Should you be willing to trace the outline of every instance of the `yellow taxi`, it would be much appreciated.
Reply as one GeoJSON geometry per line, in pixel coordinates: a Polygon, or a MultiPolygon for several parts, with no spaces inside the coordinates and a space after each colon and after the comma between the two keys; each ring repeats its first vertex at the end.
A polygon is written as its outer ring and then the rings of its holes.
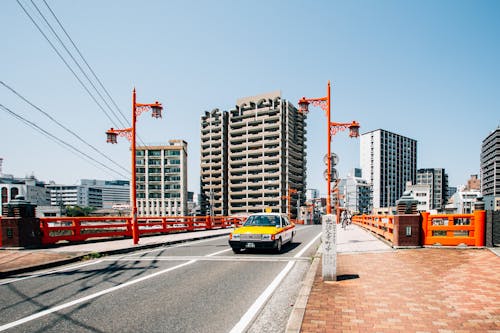
{"type": "Polygon", "coordinates": [[[273,213],[257,213],[249,216],[243,226],[233,231],[229,236],[229,244],[234,252],[238,253],[245,249],[274,249],[277,253],[281,252],[283,245],[287,243],[291,243],[296,232],[294,224],[289,221],[285,214],[273,213]]]}

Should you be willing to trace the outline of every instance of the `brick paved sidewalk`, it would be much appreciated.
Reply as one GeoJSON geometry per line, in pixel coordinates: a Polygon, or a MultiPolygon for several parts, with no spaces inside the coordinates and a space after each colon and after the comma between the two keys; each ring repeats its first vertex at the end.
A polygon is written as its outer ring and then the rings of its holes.
{"type": "Polygon", "coordinates": [[[431,249],[426,248],[380,253],[338,254],[337,275],[349,279],[332,282],[323,282],[321,276],[321,266],[317,271],[304,316],[301,332],[462,332],[500,332],[500,258],[488,250],[431,249]]]}
{"type": "Polygon", "coordinates": [[[77,254],[63,253],[57,253],[40,250],[0,250],[0,278],[4,275],[8,275],[9,272],[31,268],[36,267],[41,267],[48,264],[65,262],[77,256],[77,254]]]}

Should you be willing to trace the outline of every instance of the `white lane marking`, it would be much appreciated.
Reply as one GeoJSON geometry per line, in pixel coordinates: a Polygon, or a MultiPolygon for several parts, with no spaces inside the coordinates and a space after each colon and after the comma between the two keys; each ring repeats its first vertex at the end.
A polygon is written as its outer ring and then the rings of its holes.
{"type": "MultiPolygon", "coordinates": [[[[197,262],[197,260],[192,260],[178,265],[164,270],[159,271],[143,277],[127,282],[121,284],[111,288],[106,289],[84,297],[45,310],[23,318],[13,322],[0,326],[0,332],[20,325],[47,315],[61,310],[93,299],[118,290],[135,284],[152,278],[197,262]]],[[[207,257],[215,256],[216,255],[230,250],[229,248],[224,250],[220,251],[207,255],[207,257]]]]}
{"type": "Polygon", "coordinates": [[[311,259],[308,257],[278,257],[274,258],[266,257],[245,257],[223,256],[212,257],[198,256],[162,256],[160,257],[142,257],[138,258],[130,257],[132,258],[108,259],[102,259],[102,261],[186,261],[190,260],[211,261],[243,261],[266,262],[273,262],[304,261],[308,261],[311,259]]]}
{"type": "Polygon", "coordinates": [[[131,254],[127,254],[122,256],[117,257],[119,258],[123,258],[131,256],[138,255],[155,252],[160,251],[167,249],[177,248],[201,243],[219,239],[222,238],[228,238],[228,235],[222,235],[224,236],[213,237],[206,239],[199,240],[191,242],[187,239],[178,244],[172,245],[166,245],[158,248],[145,250],[140,252],[135,252],[131,254]]]}
{"type": "Polygon", "coordinates": [[[95,261],[94,261],[82,264],[75,265],[63,268],[44,272],[18,278],[13,278],[6,281],[4,281],[0,282],[0,285],[3,285],[12,283],[27,279],[34,278],[47,275],[54,274],[54,273],[66,271],[96,264],[101,262],[104,260],[97,260],[95,261]]]}
{"type": "MultiPolygon", "coordinates": [[[[294,265],[296,261],[290,261],[285,267],[276,277],[251,306],[236,325],[232,329],[229,333],[240,333],[245,332],[248,327],[252,322],[263,306],[271,296],[275,290],[294,265]]],[[[312,240],[298,253],[294,257],[299,257],[322,235],[320,233],[312,240]]]]}
{"type": "MultiPolygon", "coordinates": [[[[0,282],[0,286],[24,280],[53,274],[83,267],[97,264],[103,261],[111,261],[115,259],[102,259],[94,261],[83,264],[80,264],[58,269],[56,269],[44,272],[18,278],[14,278],[4,281],[0,282]]],[[[180,247],[187,246],[221,238],[228,237],[227,236],[214,237],[207,239],[190,242],[187,240],[184,242],[171,246],[166,245],[159,248],[146,250],[141,252],[137,252],[117,257],[120,259],[132,256],[137,255],[159,251],[170,248],[176,248],[180,247]]]]}

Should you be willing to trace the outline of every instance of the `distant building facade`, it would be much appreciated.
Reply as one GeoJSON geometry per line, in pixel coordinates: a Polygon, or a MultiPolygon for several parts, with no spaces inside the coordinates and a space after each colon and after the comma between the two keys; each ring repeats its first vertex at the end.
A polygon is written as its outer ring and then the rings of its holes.
{"type": "MultiPolygon", "coordinates": [[[[406,192],[409,192],[414,199],[418,201],[417,206],[417,212],[429,212],[433,209],[432,207],[433,203],[432,189],[432,185],[429,183],[412,184],[411,182],[407,182],[406,188],[406,192]]],[[[444,205],[443,208],[444,210],[444,205]]]]}
{"type": "Polygon", "coordinates": [[[98,208],[102,208],[102,190],[91,186],[81,185],[50,184],[46,186],[50,193],[50,205],[62,207],[69,206],[74,206],[98,208]]]}
{"type": "Polygon", "coordinates": [[[360,168],[355,168],[349,173],[345,179],[341,179],[339,185],[340,206],[347,209],[353,213],[367,214],[371,212],[371,185],[366,180],[362,178],[362,172],[360,168]]]}
{"type": "Polygon", "coordinates": [[[0,178],[0,192],[1,194],[0,217],[2,213],[2,207],[4,203],[7,203],[14,199],[18,195],[22,196],[29,202],[38,206],[49,205],[50,199],[49,191],[45,187],[45,183],[37,180],[35,177],[18,178],[8,175],[2,175],[0,178]]]}
{"type": "Polygon", "coordinates": [[[182,140],[170,140],[169,145],[151,146],[138,146],[136,149],[136,165],[137,207],[139,216],[183,216],[187,215],[187,202],[188,198],[187,183],[187,143],[182,140]]]}
{"type": "Polygon", "coordinates": [[[496,130],[491,133],[483,140],[481,148],[481,162],[480,166],[481,174],[481,191],[484,197],[485,207],[487,209],[500,210],[500,126],[496,130]]]}
{"type": "Polygon", "coordinates": [[[361,135],[360,142],[360,161],[363,177],[372,187],[372,205],[375,210],[384,207],[394,207],[396,201],[402,196],[407,181],[411,181],[414,184],[416,180],[417,152],[417,141],[413,139],[381,129],[379,129],[361,135]]]}
{"type": "Polygon", "coordinates": [[[110,181],[104,180],[86,179],[82,179],[79,183],[83,186],[87,186],[101,189],[102,195],[102,208],[106,209],[110,209],[118,206],[122,206],[129,205],[131,196],[130,191],[130,182],[127,180],[116,180],[110,181]]]}
{"type": "Polygon", "coordinates": [[[471,214],[474,210],[474,204],[477,200],[477,198],[481,196],[481,192],[478,190],[467,190],[464,188],[455,193],[450,199],[448,204],[446,206],[446,213],[466,214],[471,214]]]}
{"type": "Polygon", "coordinates": [[[434,209],[440,211],[444,210],[445,205],[448,197],[448,176],[443,168],[428,168],[417,170],[416,185],[429,185],[430,191],[429,205],[428,209],[434,209]]]}

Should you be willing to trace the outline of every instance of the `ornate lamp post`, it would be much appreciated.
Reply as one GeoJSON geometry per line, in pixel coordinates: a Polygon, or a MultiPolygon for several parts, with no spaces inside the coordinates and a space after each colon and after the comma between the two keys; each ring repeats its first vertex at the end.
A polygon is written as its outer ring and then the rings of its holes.
{"type": "Polygon", "coordinates": [[[137,217],[136,183],[136,119],[144,112],[151,110],[153,118],[162,118],[162,104],[157,101],[151,104],[136,103],[136,91],[134,87],[132,99],[132,127],[123,129],[115,129],[111,128],[106,132],[107,138],[107,142],[113,144],[117,143],[117,136],[122,136],[127,138],[131,142],[132,160],[131,170],[132,178],[131,190],[132,212],[132,235],[134,244],[138,244],[139,240],[139,231],[137,217]]]}
{"type": "Polygon", "coordinates": [[[308,113],[309,104],[320,107],[325,111],[327,119],[327,191],[328,194],[327,199],[326,213],[331,215],[331,172],[332,168],[331,153],[331,137],[340,131],[349,129],[349,137],[359,137],[359,128],[360,126],[358,122],[354,121],[350,123],[339,123],[331,121],[331,104],[330,81],[328,81],[327,90],[327,96],[319,98],[307,98],[303,97],[298,101],[299,108],[299,112],[304,113],[308,113]]]}

